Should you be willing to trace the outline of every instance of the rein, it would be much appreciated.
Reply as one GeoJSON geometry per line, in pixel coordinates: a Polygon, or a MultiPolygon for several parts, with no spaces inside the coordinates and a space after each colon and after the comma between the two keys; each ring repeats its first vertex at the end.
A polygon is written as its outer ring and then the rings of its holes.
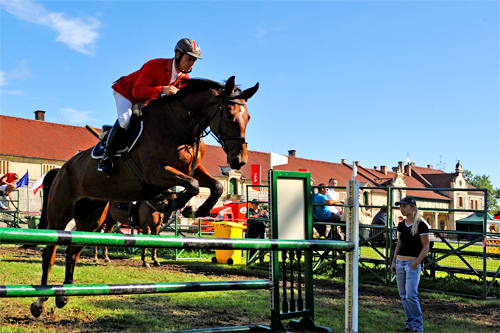
{"type": "Polygon", "coordinates": [[[191,177],[193,177],[195,170],[196,163],[198,155],[199,147],[201,139],[211,134],[214,138],[222,147],[226,154],[228,153],[238,145],[238,142],[228,149],[226,142],[228,140],[236,140],[241,141],[246,144],[247,142],[245,137],[229,137],[225,136],[223,129],[223,123],[222,119],[223,115],[223,110],[224,102],[228,102],[243,106],[247,103],[234,100],[236,99],[224,98],[220,98],[220,102],[217,110],[210,118],[208,122],[209,124],[215,116],[219,115],[219,136],[215,135],[212,130],[213,129],[208,130],[202,123],[199,118],[196,117],[191,109],[190,109],[180,100],[182,107],[187,110],[188,115],[198,123],[202,129],[202,133],[197,137],[180,121],[171,108],[170,103],[166,103],[168,107],[170,112],[173,116],[175,120],[179,123],[184,130],[190,134],[193,140],[196,145],[196,152],[192,164],[192,168],[191,177]]]}

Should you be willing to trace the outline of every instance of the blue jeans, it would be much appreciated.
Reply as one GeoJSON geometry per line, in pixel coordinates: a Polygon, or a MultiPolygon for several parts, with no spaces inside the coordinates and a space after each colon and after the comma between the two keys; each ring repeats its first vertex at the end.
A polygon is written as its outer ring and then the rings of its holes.
{"type": "Polygon", "coordinates": [[[421,271],[421,264],[419,264],[417,269],[413,269],[409,267],[414,261],[414,260],[403,261],[396,259],[396,276],[399,293],[402,301],[407,318],[406,321],[406,327],[415,331],[423,331],[423,317],[418,296],[418,288],[421,271]]]}

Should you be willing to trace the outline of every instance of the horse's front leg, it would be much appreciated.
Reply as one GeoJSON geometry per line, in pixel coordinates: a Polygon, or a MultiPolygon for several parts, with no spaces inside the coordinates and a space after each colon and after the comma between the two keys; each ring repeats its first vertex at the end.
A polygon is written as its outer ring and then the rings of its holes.
{"type": "Polygon", "coordinates": [[[223,192],[223,187],[221,183],[211,176],[203,166],[199,165],[195,171],[194,178],[197,179],[201,187],[206,187],[210,189],[210,195],[207,199],[198,209],[195,214],[196,217],[201,217],[208,216],[211,210],[217,202],[223,192]]]}
{"type": "Polygon", "coordinates": [[[199,193],[199,182],[194,178],[190,177],[176,169],[166,165],[159,174],[155,172],[145,176],[147,183],[166,188],[172,187],[173,185],[185,187],[184,191],[177,193],[175,198],[169,201],[165,208],[166,211],[174,211],[183,208],[191,198],[199,193]]]}

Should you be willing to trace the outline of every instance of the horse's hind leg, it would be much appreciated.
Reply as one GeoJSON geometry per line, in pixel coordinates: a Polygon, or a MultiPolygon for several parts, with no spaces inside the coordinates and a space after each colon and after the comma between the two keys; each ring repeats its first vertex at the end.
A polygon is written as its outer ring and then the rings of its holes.
{"type": "MultiPolygon", "coordinates": [[[[162,215],[158,212],[154,212],[152,215],[153,219],[153,223],[156,225],[151,228],[151,234],[156,235],[160,234],[159,233],[160,227],[162,219],[162,215]]],[[[158,260],[157,255],[157,248],[152,248],[152,258],[153,264],[156,268],[157,267],[161,266],[158,260]]]]}
{"type": "Polygon", "coordinates": [[[94,247],[92,248],[93,258],[93,262],[95,263],[99,263],[98,256],[98,247],[94,247]]]}
{"type": "MultiPolygon", "coordinates": [[[[57,246],[46,246],[46,247],[43,253],[42,268],[42,272],[43,270],[41,285],[47,285],[48,281],[48,277],[51,270],[55,261],[56,252],[57,246]]],[[[49,297],[39,297],[37,301],[31,304],[30,311],[34,317],[39,317],[45,308],[45,304],[49,297]]]]}
{"type": "MultiPolygon", "coordinates": [[[[107,202],[86,200],[88,199],[82,199],[75,204],[75,220],[78,231],[89,231],[94,232],[101,229],[100,228],[106,216],[108,208],[107,202]]],[[[66,251],[66,271],[64,284],[74,284],[73,278],[76,265],[81,253],[85,247],[77,246],[69,246],[66,251]]],[[[70,296],[64,296],[56,296],[56,306],[60,308],[64,307],[69,301],[70,296]]]]}

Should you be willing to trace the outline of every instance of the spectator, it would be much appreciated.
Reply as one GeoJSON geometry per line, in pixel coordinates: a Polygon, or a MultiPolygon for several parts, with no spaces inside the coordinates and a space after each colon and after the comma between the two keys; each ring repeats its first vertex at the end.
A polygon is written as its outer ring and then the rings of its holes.
{"type": "MultiPolygon", "coordinates": [[[[386,226],[387,224],[387,207],[384,205],[375,216],[372,220],[371,224],[373,225],[386,226]]],[[[375,241],[381,243],[385,242],[385,233],[382,235],[377,237],[375,241]]],[[[378,229],[371,229],[372,235],[373,235],[380,232],[380,230],[378,229]]]]}
{"type": "MultiPolygon", "coordinates": [[[[266,221],[258,220],[251,220],[253,219],[262,218],[268,218],[268,212],[264,209],[259,210],[259,204],[258,200],[254,199],[251,203],[251,207],[249,209],[248,214],[249,218],[247,222],[247,227],[246,238],[265,239],[266,221]]],[[[249,258],[252,258],[257,251],[258,250],[248,250],[249,258]]],[[[263,258],[261,258],[260,261],[263,262],[263,258]]]]}
{"type": "Polygon", "coordinates": [[[144,64],[141,69],[133,73],[118,79],[112,87],[117,107],[118,115],[118,119],[108,135],[103,157],[98,166],[97,171],[101,172],[106,178],[110,178],[113,171],[113,163],[112,159],[120,144],[124,141],[126,132],[132,115],[132,108],[133,104],[146,101],[157,98],[163,93],[167,95],[176,94],[178,90],[183,86],[181,78],[189,78],[189,74],[197,59],[201,59],[201,51],[195,40],[184,38],[179,41],[175,48],[175,58],[171,59],[153,59],[144,64]]]}
{"type": "MultiPolygon", "coordinates": [[[[340,222],[341,214],[342,214],[338,209],[336,213],[332,213],[327,206],[331,206],[335,204],[335,200],[328,199],[327,195],[327,188],[318,188],[318,193],[314,193],[314,203],[323,204],[326,206],[314,205],[314,212],[313,216],[315,222],[340,222]]],[[[327,229],[327,225],[313,224],[314,227],[317,231],[320,237],[327,237],[326,231],[327,229]]],[[[323,182],[318,186],[326,186],[323,182]]]]}
{"type": "Polygon", "coordinates": [[[418,297],[418,288],[421,271],[421,263],[425,258],[430,249],[429,240],[429,228],[426,221],[423,219],[414,199],[410,197],[405,197],[395,204],[400,206],[401,214],[407,218],[398,225],[398,239],[391,267],[391,271],[396,277],[399,292],[407,318],[405,328],[399,331],[423,332],[423,317],[418,297]]]}
{"type": "Polygon", "coordinates": [[[383,226],[387,225],[387,207],[384,205],[380,210],[375,216],[372,220],[372,225],[383,225],[383,226]]]}
{"type": "Polygon", "coordinates": [[[19,178],[19,176],[15,173],[5,173],[0,179],[0,191],[4,191],[6,197],[7,195],[9,199],[13,206],[18,210],[18,206],[14,203],[14,200],[12,196],[12,191],[16,189],[16,183],[19,178]]]}

